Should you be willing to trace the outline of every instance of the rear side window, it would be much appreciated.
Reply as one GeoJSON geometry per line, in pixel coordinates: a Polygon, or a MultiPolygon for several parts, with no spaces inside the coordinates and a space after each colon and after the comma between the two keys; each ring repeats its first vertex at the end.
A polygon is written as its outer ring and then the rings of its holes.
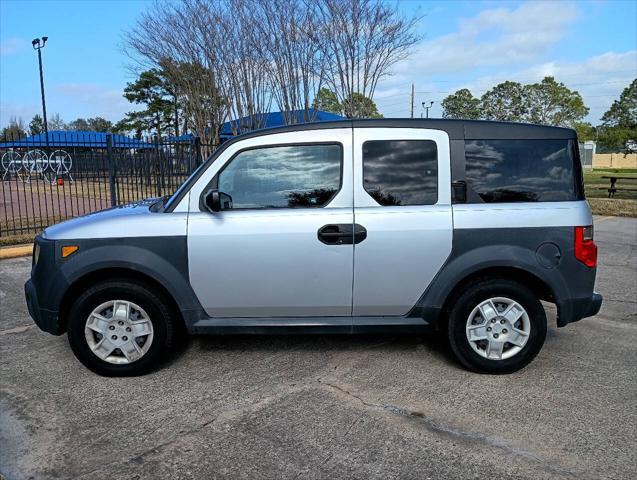
{"type": "Polygon", "coordinates": [[[470,192],[469,199],[478,197],[484,202],[542,202],[579,200],[584,197],[579,186],[581,168],[572,148],[571,141],[564,139],[547,139],[545,140],[474,140],[465,142],[466,168],[466,179],[470,192]]]}
{"type": "Polygon", "coordinates": [[[342,170],[342,149],[340,144],[309,144],[307,145],[272,146],[247,150],[238,153],[220,173],[218,177],[218,189],[232,197],[233,209],[288,208],[313,208],[325,206],[336,194],[340,189],[342,170]]]}
{"type": "Polygon", "coordinates": [[[438,182],[437,173],[437,153],[436,142],[429,140],[381,140],[377,141],[368,141],[363,144],[363,185],[367,193],[379,204],[385,206],[427,205],[436,203],[438,194],[437,187],[438,182]]]}

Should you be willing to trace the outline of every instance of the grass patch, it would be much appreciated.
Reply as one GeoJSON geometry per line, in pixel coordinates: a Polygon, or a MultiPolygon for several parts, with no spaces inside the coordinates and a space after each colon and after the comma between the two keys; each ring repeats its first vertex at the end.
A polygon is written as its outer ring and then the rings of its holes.
{"type": "Polygon", "coordinates": [[[637,200],[613,198],[614,199],[602,198],[587,198],[589,204],[594,215],[630,217],[637,217],[637,200]]]}
{"type": "Polygon", "coordinates": [[[34,238],[36,234],[21,234],[19,235],[4,236],[0,237],[0,246],[10,246],[26,244],[33,243],[34,238]]]}
{"type": "Polygon", "coordinates": [[[637,189],[637,169],[612,169],[601,169],[589,170],[584,172],[584,180],[586,196],[590,203],[593,214],[636,217],[637,191],[622,191],[621,188],[628,188],[637,189]],[[634,178],[636,180],[618,180],[616,188],[620,189],[615,194],[614,198],[608,198],[608,188],[610,188],[610,180],[601,177],[615,175],[634,178]]]}

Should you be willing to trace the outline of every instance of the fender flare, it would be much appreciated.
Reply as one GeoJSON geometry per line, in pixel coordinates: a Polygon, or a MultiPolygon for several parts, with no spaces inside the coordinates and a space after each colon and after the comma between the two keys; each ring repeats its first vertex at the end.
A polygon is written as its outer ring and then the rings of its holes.
{"type": "Polygon", "coordinates": [[[569,292],[566,281],[557,269],[547,269],[540,266],[536,258],[535,252],[527,248],[505,244],[496,244],[473,249],[456,256],[451,255],[422,296],[417,305],[419,309],[430,309],[441,310],[452,292],[460,282],[473,274],[486,269],[502,267],[518,269],[535,277],[550,289],[559,308],[561,298],[567,297],[569,292]]]}

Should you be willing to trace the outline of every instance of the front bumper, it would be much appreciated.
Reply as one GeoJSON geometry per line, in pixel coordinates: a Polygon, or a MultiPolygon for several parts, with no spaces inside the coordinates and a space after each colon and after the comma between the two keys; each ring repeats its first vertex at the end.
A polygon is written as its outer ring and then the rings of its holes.
{"type": "Polygon", "coordinates": [[[572,299],[567,303],[559,305],[558,311],[559,311],[558,319],[557,323],[558,327],[562,327],[566,325],[597,314],[600,311],[603,300],[603,296],[595,292],[589,297],[572,299]]]}
{"type": "Polygon", "coordinates": [[[60,272],[56,259],[55,241],[47,239],[40,235],[35,238],[35,242],[40,249],[38,261],[33,260],[30,279],[26,282],[24,287],[27,306],[30,315],[38,327],[44,331],[56,335],[61,335],[65,330],[61,324],[58,312],[62,295],[68,286],[64,277],[60,272]]]}
{"type": "Polygon", "coordinates": [[[25,296],[29,314],[40,329],[54,335],[60,335],[64,332],[60,325],[58,312],[46,309],[40,307],[37,291],[31,279],[25,283],[25,296]]]}

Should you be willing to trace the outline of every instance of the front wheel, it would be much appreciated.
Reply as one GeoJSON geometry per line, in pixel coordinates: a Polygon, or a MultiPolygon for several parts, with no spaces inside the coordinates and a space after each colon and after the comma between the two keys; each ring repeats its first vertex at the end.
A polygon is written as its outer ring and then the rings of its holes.
{"type": "Polygon", "coordinates": [[[537,296],[524,285],[508,280],[483,279],[468,287],[455,301],[449,313],[448,336],[452,350],[460,362],[469,369],[481,373],[512,373],[526,366],[539,352],[545,340],[547,327],[546,314],[537,296]]]}
{"type": "Polygon", "coordinates": [[[68,336],[70,345],[76,357],[87,367],[98,374],[108,376],[122,376],[143,374],[155,367],[172,346],[174,330],[169,307],[163,298],[146,285],[125,280],[111,280],[96,284],[80,295],[71,308],[69,313],[68,336]]]}

